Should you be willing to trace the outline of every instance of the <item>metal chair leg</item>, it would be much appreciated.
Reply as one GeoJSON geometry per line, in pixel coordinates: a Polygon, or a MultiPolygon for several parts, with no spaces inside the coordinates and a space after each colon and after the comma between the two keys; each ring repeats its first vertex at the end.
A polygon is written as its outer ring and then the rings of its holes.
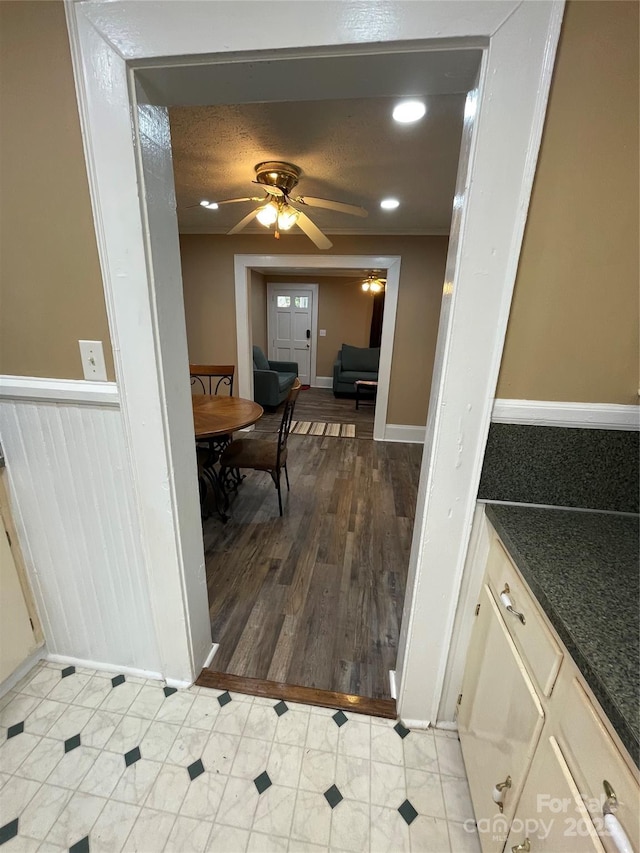
{"type": "Polygon", "coordinates": [[[284,467],[285,475],[287,487],[287,490],[290,491],[290,487],[289,483],[288,472],[286,463],[285,462],[284,467]]]}
{"type": "Polygon", "coordinates": [[[280,471],[277,471],[276,476],[276,485],[278,496],[279,509],[279,513],[282,518],[283,515],[283,511],[281,493],[280,475],[280,471]]]}

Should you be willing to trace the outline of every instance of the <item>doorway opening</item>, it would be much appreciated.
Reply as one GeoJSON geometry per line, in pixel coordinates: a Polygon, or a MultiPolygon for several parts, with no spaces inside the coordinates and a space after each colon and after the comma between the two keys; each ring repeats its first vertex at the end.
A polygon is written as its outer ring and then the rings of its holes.
{"type": "Polygon", "coordinates": [[[425,92],[430,119],[409,133],[391,120],[393,97],[345,98],[169,109],[179,224],[182,229],[181,248],[190,363],[230,362],[233,326],[236,332],[236,397],[261,404],[266,413],[252,417],[250,434],[210,435],[225,442],[204,464],[212,482],[220,485],[214,506],[203,504],[205,559],[212,637],[217,646],[208,675],[240,677],[391,702],[404,603],[426,421],[467,91],[425,92]],[[252,165],[285,146],[297,163],[316,165],[299,179],[310,200],[339,198],[369,212],[367,219],[321,208],[310,212],[330,245],[322,250],[306,235],[282,234],[275,245],[259,215],[265,200],[240,195],[252,165]],[[266,464],[278,444],[290,377],[302,383],[286,448],[288,465],[281,473],[276,461],[266,464]],[[376,188],[383,162],[406,209],[387,219],[376,188]],[[227,167],[233,152],[238,182],[215,171],[204,188],[192,167],[206,158],[227,167]],[[384,309],[377,322],[378,346],[371,346],[373,311],[372,269],[384,278],[384,309]],[[216,313],[208,309],[194,272],[196,261],[216,300],[216,313]],[[224,265],[218,259],[233,252],[234,300],[229,302],[228,259],[224,265]],[[340,133],[339,143],[316,133],[321,126],[340,133]],[[371,127],[377,127],[377,156],[370,154],[371,127]],[[270,248],[270,252],[236,252],[239,246],[270,248]],[[246,463],[232,476],[231,456],[246,463]],[[294,114],[305,119],[292,125],[280,119],[294,114]],[[263,146],[265,127],[270,128],[269,149],[263,146]],[[396,147],[402,146],[406,159],[399,162],[396,147]],[[335,161],[335,145],[342,151],[339,167],[335,161]],[[423,148],[430,149],[430,158],[419,160],[423,148]],[[226,500],[218,493],[228,485],[226,500]]]}
{"type": "Polygon", "coordinates": [[[170,3],[130,9],[124,4],[68,4],[67,11],[108,311],[122,404],[122,419],[140,517],[146,573],[163,671],[175,679],[190,679],[210,651],[210,630],[202,596],[203,571],[192,420],[188,399],[186,344],[179,293],[180,274],[165,104],[206,103],[212,92],[228,91],[222,83],[231,67],[241,72],[230,101],[247,85],[254,87],[254,101],[309,85],[344,95],[345,86],[381,86],[393,94],[398,80],[387,68],[402,53],[409,63],[429,53],[450,85],[461,84],[460,59],[468,56],[479,91],[469,101],[455,205],[433,391],[418,502],[418,518],[410,562],[410,588],[399,648],[399,699],[404,719],[425,723],[436,718],[444,678],[484,446],[562,16],[562,4],[481,4],[478,15],[463,20],[444,3],[432,17],[406,7],[406,15],[376,21],[373,30],[365,8],[362,28],[353,31],[363,44],[346,45],[343,19],[333,20],[310,8],[286,19],[272,3],[258,22],[260,38],[231,18],[223,3],[213,2],[192,8],[192,27],[177,26],[181,12],[170,3]],[[278,50],[306,66],[319,58],[336,63],[333,74],[281,73],[278,50]],[[353,71],[362,58],[385,62],[374,75],[353,71]],[[261,52],[266,31],[272,51],[261,52]],[[204,73],[204,85],[190,85],[204,73]]]}

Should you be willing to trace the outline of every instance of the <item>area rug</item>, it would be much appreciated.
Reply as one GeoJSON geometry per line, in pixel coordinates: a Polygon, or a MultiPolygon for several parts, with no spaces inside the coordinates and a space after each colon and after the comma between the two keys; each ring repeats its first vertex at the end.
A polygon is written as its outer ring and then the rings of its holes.
{"type": "Polygon", "coordinates": [[[356,424],[329,423],[321,422],[297,421],[293,420],[291,424],[291,433],[299,435],[324,436],[352,438],[356,437],[356,424]]]}

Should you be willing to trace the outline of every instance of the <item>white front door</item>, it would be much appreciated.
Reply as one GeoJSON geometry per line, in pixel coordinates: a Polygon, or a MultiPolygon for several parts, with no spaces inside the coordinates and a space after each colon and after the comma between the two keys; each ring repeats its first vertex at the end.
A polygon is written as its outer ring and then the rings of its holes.
{"type": "Polygon", "coordinates": [[[312,352],[314,345],[312,320],[313,316],[313,289],[302,286],[298,288],[289,287],[283,288],[273,285],[270,289],[269,297],[270,301],[269,320],[269,359],[281,361],[292,361],[298,363],[298,376],[303,385],[311,385],[312,352]]]}

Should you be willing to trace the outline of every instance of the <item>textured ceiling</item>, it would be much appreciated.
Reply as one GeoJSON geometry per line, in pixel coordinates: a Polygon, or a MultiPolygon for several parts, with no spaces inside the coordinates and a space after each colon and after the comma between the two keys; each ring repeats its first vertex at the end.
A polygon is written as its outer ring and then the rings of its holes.
{"type": "MultiPolygon", "coordinates": [[[[225,233],[257,205],[250,203],[230,204],[212,212],[199,206],[201,199],[214,200],[261,193],[252,183],[255,164],[267,160],[284,160],[297,164],[304,172],[294,194],[323,197],[364,206],[370,215],[365,219],[316,208],[305,210],[322,230],[329,234],[447,234],[449,229],[460,145],[465,96],[460,94],[427,96],[427,116],[413,125],[399,125],[390,116],[397,99],[377,98],[170,108],[170,115],[179,226],[182,233],[225,233]],[[382,211],[379,206],[380,199],[393,196],[402,202],[396,211],[382,211]]],[[[264,227],[252,222],[246,233],[264,233],[264,227]]]]}

